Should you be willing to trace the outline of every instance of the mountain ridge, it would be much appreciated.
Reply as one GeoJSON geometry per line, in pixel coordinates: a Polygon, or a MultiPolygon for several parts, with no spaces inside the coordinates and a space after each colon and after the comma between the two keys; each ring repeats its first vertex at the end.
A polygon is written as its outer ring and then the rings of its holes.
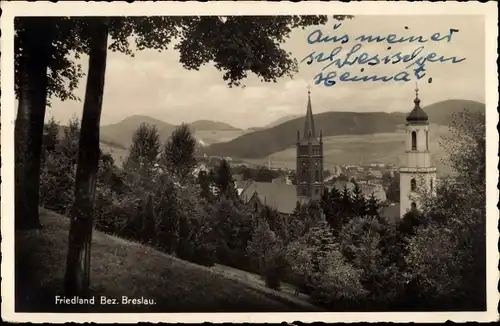
{"type": "MultiPolygon", "coordinates": [[[[296,141],[297,131],[303,132],[302,130],[305,117],[303,116],[286,122],[271,128],[253,131],[226,142],[219,142],[202,149],[202,153],[212,156],[248,158],[252,159],[265,157],[293,146],[296,141]]],[[[316,131],[322,130],[324,137],[346,135],[362,135],[382,133],[393,133],[402,128],[406,122],[405,118],[409,111],[407,112],[368,112],[332,111],[315,114],[316,131]]],[[[438,125],[449,126],[454,114],[467,107],[472,111],[485,111],[485,104],[480,102],[458,99],[450,99],[424,106],[424,109],[428,115],[431,122],[438,125]]]]}

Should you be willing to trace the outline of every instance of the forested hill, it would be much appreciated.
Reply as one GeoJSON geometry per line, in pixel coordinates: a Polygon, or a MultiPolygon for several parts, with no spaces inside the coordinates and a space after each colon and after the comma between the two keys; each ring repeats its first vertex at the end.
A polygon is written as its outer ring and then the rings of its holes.
{"type": "MultiPolygon", "coordinates": [[[[304,116],[283,123],[277,126],[267,129],[259,130],[246,134],[227,142],[216,143],[202,149],[204,154],[224,157],[261,158],[295,145],[297,130],[302,131],[304,123],[304,116]]],[[[324,137],[342,135],[355,134],[362,135],[378,133],[389,133],[394,132],[405,124],[405,117],[412,107],[408,107],[408,112],[385,113],[381,112],[362,113],[358,112],[327,112],[315,115],[315,124],[317,133],[322,129],[324,137]]],[[[485,104],[467,100],[447,100],[424,107],[429,119],[433,123],[441,125],[449,125],[455,112],[458,112],[466,108],[472,111],[485,111],[485,104]]]]}

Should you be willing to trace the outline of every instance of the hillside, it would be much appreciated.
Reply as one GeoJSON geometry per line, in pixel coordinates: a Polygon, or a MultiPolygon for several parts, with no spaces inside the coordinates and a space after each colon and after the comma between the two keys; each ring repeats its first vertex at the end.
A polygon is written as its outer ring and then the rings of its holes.
{"type": "MultiPolygon", "coordinates": [[[[272,128],[251,132],[227,142],[214,144],[201,150],[211,156],[253,158],[259,158],[267,156],[275,152],[283,150],[296,144],[297,130],[302,131],[304,123],[304,116],[281,124],[272,128]]],[[[393,114],[379,112],[375,113],[343,112],[325,112],[315,116],[316,131],[323,130],[323,137],[350,134],[369,134],[377,132],[394,132],[399,124],[401,124],[401,117],[393,114]]]]}
{"type": "MultiPolygon", "coordinates": [[[[405,157],[405,149],[404,144],[405,134],[403,130],[392,133],[381,133],[349,136],[345,135],[324,137],[324,164],[326,169],[331,169],[336,165],[343,165],[367,163],[380,163],[401,165],[404,161],[405,157]]],[[[430,125],[429,144],[433,163],[438,169],[440,175],[452,173],[450,167],[443,163],[443,159],[446,159],[446,152],[439,142],[442,136],[449,134],[449,127],[432,124],[430,125]]],[[[291,147],[271,154],[271,163],[273,167],[295,169],[296,165],[296,151],[295,147],[291,147]]],[[[256,159],[249,159],[249,162],[260,165],[268,165],[268,157],[256,159]]]]}
{"type": "Polygon", "coordinates": [[[16,231],[15,239],[16,303],[15,309],[19,312],[253,312],[278,312],[321,311],[302,299],[271,290],[251,280],[246,280],[227,269],[205,267],[186,262],[142,245],[96,231],[93,232],[91,268],[92,295],[120,299],[123,295],[132,298],[146,298],[155,300],[155,305],[101,305],[97,301],[95,305],[73,307],[54,304],[54,297],[62,292],[67,245],[69,222],[67,218],[41,208],[40,215],[43,228],[39,230],[23,231],[16,231]]]}
{"type": "Polygon", "coordinates": [[[175,128],[175,126],[166,122],[146,116],[138,115],[134,115],[114,124],[101,126],[100,131],[100,136],[101,142],[116,147],[124,149],[128,149],[132,143],[132,135],[142,123],[154,124],[158,130],[160,137],[162,141],[166,140],[175,128]]]}
{"type": "MultiPolygon", "coordinates": [[[[300,117],[268,129],[256,131],[249,133],[227,142],[214,144],[202,150],[209,155],[225,157],[227,156],[254,159],[263,158],[291,147],[295,146],[297,130],[303,131],[304,117],[300,117]]],[[[393,133],[398,132],[404,124],[406,113],[400,112],[391,113],[377,112],[370,113],[352,112],[326,112],[315,115],[316,131],[322,130],[325,137],[348,135],[367,135],[393,133]]],[[[466,100],[447,100],[424,107],[432,123],[443,126],[448,126],[452,120],[453,114],[467,108],[472,111],[485,111],[485,104],[466,100]]],[[[374,148],[368,147],[365,154],[369,156],[374,148]]],[[[385,153],[379,153],[382,157],[385,153]]]]}
{"type": "Polygon", "coordinates": [[[266,129],[271,128],[286,122],[297,118],[301,117],[301,115],[286,115],[268,124],[263,127],[258,128],[261,129],[266,129]]]}
{"type": "MultiPolygon", "coordinates": [[[[156,125],[159,133],[161,142],[165,142],[177,126],[148,116],[134,115],[114,124],[105,125],[100,128],[101,143],[105,144],[116,149],[128,149],[132,143],[132,138],[133,134],[142,123],[146,123],[156,125]]],[[[199,120],[189,124],[198,140],[200,146],[204,146],[209,145],[215,142],[224,141],[228,141],[241,135],[245,132],[226,123],[206,120],[199,120]]]]}
{"type": "Polygon", "coordinates": [[[215,131],[233,131],[240,130],[240,129],[223,122],[207,120],[198,120],[191,123],[190,124],[191,127],[196,131],[204,131],[208,130],[215,131]]]}

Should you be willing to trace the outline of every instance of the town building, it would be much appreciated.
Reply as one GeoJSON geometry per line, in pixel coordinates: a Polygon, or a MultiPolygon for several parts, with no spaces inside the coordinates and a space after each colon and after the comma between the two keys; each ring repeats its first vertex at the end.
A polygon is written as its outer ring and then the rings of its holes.
{"type": "Polygon", "coordinates": [[[319,138],[317,138],[312,110],[310,91],[308,89],[308,98],[306,116],[302,138],[299,130],[297,130],[296,153],[296,192],[301,202],[306,202],[312,199],[316,200],[320,199],[324,189],[323,178],[324,165],[322,133],[320,129],[319,138]]]}
{"type": "Polygon", "coordinates": [[[324,167],[323,160],[323,149],[322,134],[321,130],[318,137],[315,128],[311,102],[310,90],[308,90],[308,97],[304,128],[302,135],[297,130],[297,137],[296,146],[297,150],[296,163],[296,185],[292,185],[289,179],[274,180],[273,182],[251,182],[239,191],[242,201],[256,208],[265,205],[276,209],[283,214],[291,214],[297,205],[297,204],[320,199],[324,189],[323,172],[324,167]]]}
{"type": "Polygon", "coordinates": [[[297,205],[298,199],[295,186],[284,183],[260,182],[256,182],[252,181],[243,188],[240,193],[240,198],[256,212],[265,206],[275,209],[280,213],[287,215],[292,214],[297,205]]]}
{"type": "Polygon", "coordinates": [[[418,96],[418,87],[417,90],[413,109],[406,118],[406,154],[405,163],[400,169],[400,217],[404,216],[410,209],[419,209],[422,197],[426,193],[435,194],[436,188],[436,175],[437,169],[432,165],[429,147],[429,127],[428,116],[420,106],[420,100],[418,96]]]}

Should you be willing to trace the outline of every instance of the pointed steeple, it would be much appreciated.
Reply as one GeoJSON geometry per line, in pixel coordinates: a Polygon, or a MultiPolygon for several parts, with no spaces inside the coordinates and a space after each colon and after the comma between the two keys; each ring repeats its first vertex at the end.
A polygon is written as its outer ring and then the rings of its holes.
{"type": "Polygon", "coordinates": [[[418,96],[418,85],[415,90],[416,96],[414,100],[414,107],[413,109],[406,118],[406,119],[408,123],[417,124],[426,124],[428,121],[428,116],[425,112],[420,106],[420,102],[421,102],[418,96]]]}
{"type": "Polygon", "coordinates": [[[308,85],[308,99],[307,110],[305,120],[304,131],[303,136],[305,139],[312,138],[316,138],[314,122],[312,110],[311,100],[310,93],[310,88],[308,85]]]}

